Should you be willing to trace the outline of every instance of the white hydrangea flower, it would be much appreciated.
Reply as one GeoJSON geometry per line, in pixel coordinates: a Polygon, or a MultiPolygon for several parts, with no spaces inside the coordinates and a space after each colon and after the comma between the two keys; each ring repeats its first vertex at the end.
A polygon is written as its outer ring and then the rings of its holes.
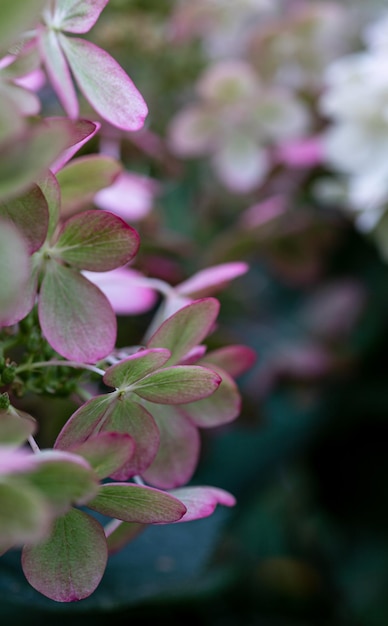
{"type": "Polygon", "coordinates": [[[344,175],[347,182],[347,203],[356,213],[356,223],[362,230],[374,228],[379,219],[385,211],[388,199],[388,13],[383,21],[366,29],[365,37],[370,47],[363,51],[343,58],[335,62],[329,67],[325,77],[325,89],[320,102],[321,112],[330,119],[331,123],[323,138],[323,149],[326,162],[335,170],[344,175]],[[368,216],[362,215],[368,211],[368,216]]]}

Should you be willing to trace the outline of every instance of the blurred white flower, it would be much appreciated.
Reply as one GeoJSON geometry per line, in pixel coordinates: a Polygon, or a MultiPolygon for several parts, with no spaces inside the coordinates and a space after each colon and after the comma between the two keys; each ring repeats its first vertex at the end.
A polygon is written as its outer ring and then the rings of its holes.
{"type": "Polygon", "coordinates": [[[388,15],[383,22],[368,28],[366,38],[371,47],[365,51],[347,56],[330,65],[325,78],[325,89],[320,102],[320,110],[331,122],[323,138],[324,159],[331,167],[345,177],[347,185],[347,203],[358,215],[356,222],[363,229],[373,227],[385,210],[388,197],[388,15]],[[371,212],[370,217],[360,217],[364,212],[371,212]],[[384,48],[383,31],[387,34],[384,48]]]}
{"type": "Polygon", "coordinates": [[[388,230],[387,226],[388,188],[388,12],[365,28],[363,35],[366,47],[363,51],[340,59],[330,66],[325,76],[325,88],[320,101],[321,112],[329,119],[329,125],[323,139],[324,160],[338,175],[344,190],[343,206],[347,212],[353,213],[356,227],[373,238],[383,258],[388,259],[388,230]]]}
{"type": "Polygon", "coordinates": [[[290,2],[285,4],[278,18],[267,22],[266,24],[258,23],[249,43],[250,60],[265,80],[274,84],[279,84],[292,89],[301,90],[320,90],[322,73],[330,62],[346,53],[349,48],[349,35],[348,12],[339,4],[331,2],[309,2],[300,0],[294,3],[290,2]]]}
{"type": "Polygon", "coordinates": [[[174,9],[171,25],[171,36],[176,41],[196,37],[200,39],[204,50],[209,58],[214,59],[229,58],[242,55],[245,51],[250,33],[255,25],[262,22],[268,16],[275,14],[280,10],[281,0],[194,0],[181,0],[174,9]]]}
{"type": "Polygon", "coordinates": [[[210,65],[197,83],[198,100],[182,109],[173,119],[169,128],[169,142],[171,150],[179,157],[190,157],[209,156],[218,179],[232,192],[243,193],[253,190],[263,182],[272,164],[271,149],[289,140],[302,137],[307,133],[309,125],[309,115],[304,105],[286,89],[263,86],[251,64],[241,60],[226,60],[210,65]]]}

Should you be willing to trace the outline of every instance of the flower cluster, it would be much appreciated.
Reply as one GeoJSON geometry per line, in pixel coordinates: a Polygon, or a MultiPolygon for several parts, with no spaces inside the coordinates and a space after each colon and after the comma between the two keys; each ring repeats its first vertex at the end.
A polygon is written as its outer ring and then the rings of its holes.
{"type": "Polygon", "coordinates": [[[315,135],[318,135],[316,101],[321,91],[323,71],[331,62],[348,51],[352,37],[347,28],[348,12],[336,3],[280,2],[239,3],[238,8],[233,2],[197,2],[193,8],[186,1],[179,5],[173,19],[173,30],[176,38],[199,37],[207,54],[206,68],[197,80],[195,96],[172,119],[168,134],[169,142],[172,153],[182,158],[205,157],[210,159],[216,177],[227,190],[237,194],[254,192],[263,187],[279,164],[298,168],[312,167],[321,161],[321,150],[315,135]]]}
{"type": "Polygon", "coordinates": [[[323,145],[326,162],[336,171],[343,175],[343,199],[356,214],[359,226],[365,230],[372,230],[381,217],[388,199],[387,168],[386,158],[388,130],[387,120],[388,84],[385,69],[387,58],[387,45],[388,21],[386,17],[365,30],[365,49],[339,59],[329,67],[326,75],[325,86],[320,103],[321,111],[331,122],[325,134],[323,145]]]}
{"type": "Polygon", "coordinates": [[[208,351],[204,342],[215,327],[220,305],[212,294],[249,269],[244,263],[225,263],[204,270],[174,288],[128,267],[139,250],[139,235],[128,222],[142,219],[150,210],[156,188],[151,180],[126,171],[118,156],[104,153],[73,156],[106,125],[125,132],[141,129],[147,114],[147,104],[122,67],[104,50],[78,35],[89,33],[109,0],[56,0],[19,2],[3,0],[0,9],[0,42],[4,55],[0,70],[0,505],[0,551],[22,547],[22,568],[32,587],[55,601],[69,602],[90,596],[103,576],[110,548],[126,542],[145,525],[188,521],[210,515],[218,504],[234,506],[234,496],[218,487],[186,486],[194,474],[200,455],[199,429],[230,423],[240,414],[240,396],[234,378],[250,367],[256,357],[251,349],[239,344],[208,351]],[[39,416],[32,417],[18,405],[26,393],[79,397],[79,407],[64,424],[51,448],[40,450],[33,436],[39,432],[39,416]],[[135,345],[116,349],[118,314],[130,315],[155,309],[155,315],[147,332],[135,345]],[[47,78],[64,111],[65,117],[46,116],[38,89],[47,78]],[[80,118],[78,96],[73,80],[96,114],[96,120],[80,118]],[[94,511],[112,519],[105,527],[95,518],[94,511]]]}
{"type": "Polygon", "coordinates": [[[171,148],[175,154],[185,157],[195,157],[206,155],[211,157],[212,165],[218,177],[227,188],[236,193],[245,193],[254,189],[263,182],[272,165],[271,150],[277,145],[305,134],[308,128],[308,115],[301,102],[290,93],[280,87],[270,87],[263,85],[251,64],[242,60],[227,60],[216,63],[208,68],[197,84],[198,104],[189,105],[176,115],[171,124],[169,134],[171,148]]]}

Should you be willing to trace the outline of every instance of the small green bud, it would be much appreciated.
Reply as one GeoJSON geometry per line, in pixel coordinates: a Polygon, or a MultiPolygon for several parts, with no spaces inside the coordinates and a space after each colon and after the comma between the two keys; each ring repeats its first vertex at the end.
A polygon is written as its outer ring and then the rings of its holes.
{"type": "Polygon", "coordinates": [[[10,404],[9,396],[8,393],[5,392],[0,394],[0,410],[6,410],[9,408],[10,404]]]}
{"type": "Polygon", "coordinates": [[[9,384],[13,382],[16,374],[16,366],[11,364],[5,367],[1,375],[2,381],[5,384],[9,384]]]}

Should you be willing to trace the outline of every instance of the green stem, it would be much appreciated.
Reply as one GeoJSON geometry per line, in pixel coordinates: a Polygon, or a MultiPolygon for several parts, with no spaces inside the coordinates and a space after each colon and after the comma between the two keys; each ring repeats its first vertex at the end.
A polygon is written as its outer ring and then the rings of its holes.
{"type": "Polygon", "coordinates": [[[80,399],[81,400],[85,402],[91,399],[94,396],[90,392],[85,389],[81,387],[77,387],[75,391],[76,394],[80,399]]]}
{"type": "Polygon", "coordinates": [[[46,361],[34,362],[22,365],[17,368],[16,373],[18,374],[24,371],[28,371],[41,368],[55,366],[61,366],[88,370],[97,374],[104,377],[105,371],[95,366],[88,364],[81,363],[72,361],[68,361],[52,359],[53,360],[46,361]]]}

